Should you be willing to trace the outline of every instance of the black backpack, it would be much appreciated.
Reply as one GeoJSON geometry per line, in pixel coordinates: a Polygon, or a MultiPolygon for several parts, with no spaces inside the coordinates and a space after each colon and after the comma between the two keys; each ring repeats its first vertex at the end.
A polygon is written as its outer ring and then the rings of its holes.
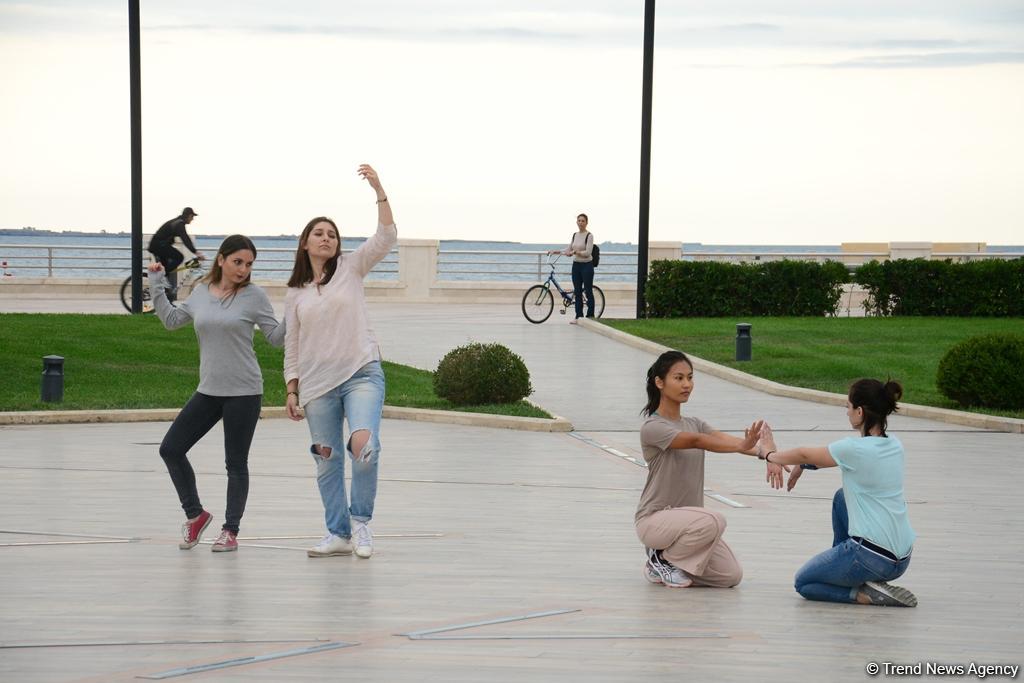
{"type": "MultiPolygon", "coordinates": [[[[592,243],[592,254],[591,252],[592,259],[591,263],[595,268],[598,267],[600,259],[600,250],[598,245],[592,243]]],[[[592,234],[588,233],[588,237],[592,240],[593,239],[592,234]]],[[[575,233],[570,241],[570,245],[571,244],[575,236],[575,233]]]]}

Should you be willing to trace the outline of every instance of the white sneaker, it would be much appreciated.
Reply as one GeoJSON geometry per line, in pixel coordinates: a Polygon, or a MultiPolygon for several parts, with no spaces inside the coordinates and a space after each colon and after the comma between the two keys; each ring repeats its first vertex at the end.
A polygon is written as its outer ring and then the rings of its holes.
{"type": "Polygon", "coordinates": [[[647,559],[644,566],[644,576],[650,582],[656,584],[662,584],[667,587],[678,588],[684,588],[692,585],[692,580],[680,569],[661,558],[659,553],[652,549],[647,549],[647,559]]]}
{"type": "Polygon", "coordinates": [[[353,520],[353,538],[355,542],[355,553],[358,557],[366,559],[371,558],[373,551],[373,540],[372,533],[367,523],[356,520],[353,520]]]}
{"type": "Polygon", "coordinates": [[[307,551],[308,557],[324,557],[336,555],[346,555],[353,553],[353,545],[351,540],[340,537],[329,532],[317,545],[307,551]]]}

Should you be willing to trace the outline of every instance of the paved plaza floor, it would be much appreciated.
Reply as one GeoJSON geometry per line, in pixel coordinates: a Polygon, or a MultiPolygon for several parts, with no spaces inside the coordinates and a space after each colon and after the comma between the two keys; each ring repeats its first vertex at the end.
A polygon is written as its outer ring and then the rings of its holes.
{"type": "MultiPolygon", "coordinates": [[[[324,533],[305,424],[264,419],[257,430],[250,460],[251,490],[238,553],[212,554],[208,545],[178,551],[179,506],[156,449],[167,423],[0,427],[0,681],[289,681],[316,680],[405,681],[857,681],[873,661],[902,664],[1019,665],[1024,660],[1021,501],[1023,437],[897,416],[890,425],[908,449],[906,492],[918,541],[909,571],[900,581],[920,598],[916,610],[808,603],[792,590],[792,576],[804,561],[831,544],[830,509],[837,471],[808,472],[791,495],[767,488],[761,463],[738,455],[707,455],[706,504],[728,517],[726,538],[744,567],[744,581],[735,589],[667,589],[649,584],[641,577],[642,553],[631,523],[644,478],[638,441],[644,372],[654,357],[555,318],[539,327],[526,322],[516,307],[371,305],[386,358],[431,369],[448,349],[468,341],[501,341],[523,356],[531,370],[536,402],[574,422],[576,432],[555,434],[384,420],[374,558],[307,558],[304,551],[324,533]]],[[[847,434],[844,409],[763,394],[700,374],[687,412],[734,433],[758,416],[770,420],[782,446],[826,443],[847,434]]],[[[219,427],[191,452],[204,504],[216,517],[207,539],[223,519],[225,476],[219,427]]]]}

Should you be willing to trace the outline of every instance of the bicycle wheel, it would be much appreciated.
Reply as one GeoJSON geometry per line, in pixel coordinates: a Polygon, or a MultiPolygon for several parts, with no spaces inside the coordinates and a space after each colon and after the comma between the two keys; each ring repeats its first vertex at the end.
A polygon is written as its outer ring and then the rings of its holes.
{"type": "MultiPolygon", "coordinates": [[[[605,306],[605,297],[603,291],[598,286],[594,285],[593,287],[594,297],[594,312],[595,318],[601,318],[603,314],[605,306]]],[[[586,301],[584,301],[585,305],[586,301]]]]}
{"type": "Polygon", "coordinates": [[[541,323],[548,319],[553,310],[554,302],[551,291],[543,285],[538,284],[529,288],[524,295],[522,301],[522,311],[527,320],[535,324],[541,323]]]}
{"type": "MultiPolygon", "coordinates": [[[[143,271],[142,276],[142,313],[146,314],[150,314],[154,312],[147,273],[143,271]]],[[[132,277],[128,276],[123,283],[120,290],[120,295],[122,303],[126,310],[130,313],[132,312],[132,277]]]]}

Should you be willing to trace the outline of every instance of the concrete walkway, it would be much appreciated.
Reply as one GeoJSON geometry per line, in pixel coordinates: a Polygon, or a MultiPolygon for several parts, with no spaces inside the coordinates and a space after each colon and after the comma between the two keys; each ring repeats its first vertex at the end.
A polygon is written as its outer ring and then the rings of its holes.
{"type": "MultiPolygon", "coordinates": [[[[910,570],[901,581],[921,599],[913,611],[809,603],[792,592],[792,575],[808,557],[830,545],[829,500],[840,479],[835,471],[807,473],[793,495],[768,490],[760,463],[735,455],[708,455],[706,504],[729,518],[728,540],[745,568],[744,583],[732,590],[671,590],[649,585],[640,576],[641,556],[631,519],[646,472],[636,464],[644,374],[653,357],[555,318],[538,327],[525,321],[516,307],[372,305],[372,313],[386,358],[431,369],[448,350],[467,341],[501,341],[525,358],[533,376],[534,400],[576,424],[574,434],[542,434],[386,420],[382,428],[384,450],[375,522],[377,553],[369,562],[350,558],[308,559],[302,551],[323,533],[305,425],[270,419],[260,424],[251,456],[252,487],[242,532],[240,552],[214,556],[206,546],[179,552],[175,542],[181,514],[156,449],[167,423],[0,428],[0,633],[0,681],[117,681],[232,660],[293,652],[295,656],[188,674],[176,680],[288,681],[309,679],[403,681],[863,680],[869,662],[1020,665],[1023,542],[1020,531],[1021,437],[896,416],[891,426],[908,447],[907,491],[918,542],[910,570]],[[515,622],[499,620],[558,612],[515,622]],[[421,633],[470,623],[470,628],[421,633]]],[[[700,375],[688,410],[723,430],[737,430],[762,415],[774,425],[782,445],[823,444],[847,434],[843,409],[774,397],[700,375]]],[[[204,503],[221,522],[225,479],[217,429],[192,451],[204,503]]]]}

